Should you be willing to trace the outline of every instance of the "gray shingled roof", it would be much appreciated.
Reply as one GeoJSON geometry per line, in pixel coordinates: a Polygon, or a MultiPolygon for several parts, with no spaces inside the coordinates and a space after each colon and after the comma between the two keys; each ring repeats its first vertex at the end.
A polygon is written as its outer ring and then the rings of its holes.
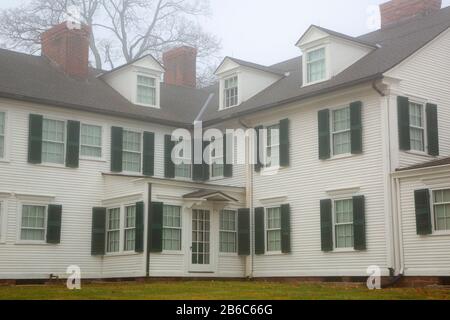
{"type": "Polygon", "coordinates": [[[101,79],[96,77],[98,71],[94,72],[86,81],[72,79],[61,72],[45,58],[28,55],[0,49],[0,97],[11,98],[82,110],[178,126],[189,126],[197,116],[211,93],[215,95],[200,118],[208,124],[249,114],[253,112],[278,107],[286,103],[297,101],[361,83],[381,78],[383,73],[389,70],[417,51],[450,27],[450,6],[428,16],[411,20],[355,38],[359,41],[377,44],[381,46],[333,78],[325,82],[301,88],[302,83],[301,56],[267,67],[235,59],[241,64],[245,63],[251,66],[282,73],[289,72],[289,76],[284,77],[252,98],[246,101],[239,106],[219,112],[218,84],[204,89],[196,89],[163,84],[161,88],[161,110],[133,105],[110,87],[101,79]]]}

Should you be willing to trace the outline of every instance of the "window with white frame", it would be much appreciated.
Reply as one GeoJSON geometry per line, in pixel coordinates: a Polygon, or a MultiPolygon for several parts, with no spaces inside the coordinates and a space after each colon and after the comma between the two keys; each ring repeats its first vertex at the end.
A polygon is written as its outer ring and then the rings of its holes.
{"type": "Polygon", "coordinates": [[[155,78],[139,75],[137,77],[137,103],[139,104],[143,104],[153,106],[157,105],[156,104],[156,80],[155,78]]]}
{"type": "Polygon", "coordinates": [[[65,122],[63,121],[47,119],[43,119],[42,147],[42,162],[47,163],[64,164],[65,144],[65,122]]]}
{"type": "Polygon", "coordinates": [[[81,124],[80,137],[80,155],[85,157],[92,158],[102,158],[102,127],[100,126],[84,124],[81,124]]]}
{"type": "Polygon", "coordinates": [[[220,236],[220,253],[237,253],[237,224],[236,211],[232,210],[222,210],[220,213],[220,232],[219,230],[220,236]]]}
{"type": "Polygon", "coordinates": [[[279,124],[267,127],[266,151],[266,161],[265,163],[266,167],[278,167],[280,162],[279,156],[280,154],[280,147],[279,128],[279,124]]]}
{"type": "Polygon", "coordinates": [[[141,154],[142,144],[141,133],[137,132],[130,131],[124,130],[123,133],[123,151],[122,155],[123,159],[123,171],[130,172],[141,172],[141,154]]]}
{"type": "Polygon", "coordinates": [[[125,212],[124,239],[124,251],[134,251],[135,249],[136,231],[136,208],[135,204],[130,206],[126,206],[125,208],[125,212]]]}
{"type": "Polygon", "coordinates": [[[21,226],[20,239],[26,241],[45,241],[46,225],[46,206],[28,205],[22,205],[21,226]]]}
{"type": "Polygon", "coordinates": [[[170,251],[181,251],[181,236],[182,232],[181,217],[181,207],[177,206],[168,205],[164,205],[163,210],[163,250],[170,251]]]}
{"type": "Polygon", "coordinates": [[[5,121],[6,117],[4,112],[0,112],[0,159],[4,158],[5,156],[5,121]]]}
{"type": "Polygon", "coordinates": [[[277,252],[281,251],[281,211],[280,207],[276,207],[272,208],[267,208],[266,214],[267,246],[267,252],[277,252]]]}
{"type": "Polygon", "coordinates": [[[437,190],[433,191],[433,205],[434,219],[435,231],[450,231],[450,189],[445,189],[443,190],[437,190]]]}
{"type": "Polygon", "coordinates": [[[410,133],[411,150],[421,151],[425,151],[425,126],[424,105],[410,101],[409,108],[410,133]]]}
{"type": "Polygon", "coordinates": [[[234,76],[224,80],[224,90],[223,94],[224,98],[224,108],[229,108],[238,105],[238,76],[234,76]]]}
{"type": "MultiPolygon", "coordinates": [[[[211,176],[212,178],[223,177],[224,171],[224,161],[225,161],[223,153],[223,148],[221,148],[215,149],[211,148],[211,162],[210,160],[211,166],[211,176]]],[[[224,139],[220,139],[216,145],[222,145],[224,139]]],[[[213,138],[211,142],[215,141],[213,138]]]]}
{"type": "Polygon", "coordinates": [[[318,49],[307,52],[306,57],[307,79],[307,83],[312,83],[326,79],[326,61],[325,48],[318,49]]]}
{"type": "MultiPolygon", "coordinates": [[[[178,161],[176,162],[180,162],[179,164],[175,164],[175,177],[182,178],[191,178],[192,172],[192,164],[191,166],[192,159],[190,159],[188,155],[183,148],[178,155],[177,153],[175,156],[178,161]]],[[[182,136],[179,141],[181,143],[183,140],[182,136]]]]}
{"type": "Polygon", "coordinates": [[[107,230],[106,234],[107,242],[107,253],[115,253],[120,251],[120,208],[112,208],[107,210],[107,230]]]}
{"type": "Polygon", "coordinates": [[[334,201],[334,222],[335,242],[335,246],[337,249],[342,248],[354,248],[353,219],[353,199],[345,199],[343,200],[338,200],[334,201]]]}
{"type": "Polygon", "coordinates": [[[346,108],[337,109],[332,111],[332,131],[333,151],[333,155],[338,155],[351,153],[351,130],[350,111],[350,107],[344,107],[346,108]]]}

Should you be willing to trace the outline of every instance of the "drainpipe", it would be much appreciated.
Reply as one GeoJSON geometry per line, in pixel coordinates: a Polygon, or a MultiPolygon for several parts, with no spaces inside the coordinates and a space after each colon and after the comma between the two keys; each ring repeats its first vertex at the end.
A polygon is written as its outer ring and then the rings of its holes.
{"type": "Polygon", "coordinates": [[[148,182],[148,189],[147,210],[147,233],[146,254],[146,277],[150,277],[150,255],[151,235],[151,223],[150,219],[151,215],[152,199],[152,184],[148,182]]]}

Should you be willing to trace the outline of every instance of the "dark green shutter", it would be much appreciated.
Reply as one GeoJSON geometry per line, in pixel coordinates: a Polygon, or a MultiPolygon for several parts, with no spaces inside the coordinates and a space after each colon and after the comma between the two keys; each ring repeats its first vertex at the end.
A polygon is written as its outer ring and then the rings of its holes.
{"type": "Polygon", "coordinates": [[[433,104],[427,104],[426,108],[427,122],[427,127],[428,147],[428,151],[429,155],[435,156],[439,156],[439,139],[438,120],[438,116],[437,105],[433,104]]]}
{"type": "Polygon", "coordinates": [[[430,202],[430,191],[427,189],[420,190],[415,190],[415,200],[416,222],[416,229],[418,235],[428,235],[432,233],[431,213],[430,202]]]}
{"type": "Polygon", "coordinates": [[[192,179],[195,181],[203,181],[204,179],[204,168],[203,149],[204,143],[202,140],[202,163],[195,163],[195,143],[196,143],[198,139],[193,139],[192,144],[192,164],[193,162],[192,169],[192,179]]]}
{"type": "MultiPolygon", "coordinates": [[[[202,177],[202,181],[208,181],[210,178],[210,166],[207,162],[206,159],[203,159],[203,167],[202,165],[203,172],[202,177]]],[[[203,141],[203,154],[208,146],[209,146],[211,142],[209,141],[203,141]]]]}
{"type": "Polygon", "coordinates": [[[330,147],[330,113],[328,109],[318,111],[318,124],[319,142],[318,140],[319,146],[319,159],[324,160],[330,158],[330,152],[331,154],[330,147]]]}
{"type": "Polygon", "coordinates": [[[354,250],[366,250],[366,235],[365,212],[365,196],[354,196],[353,199],[353,216],[354,238],[354,250]]]}
{"type": "Polygon", "coordinates": [[[223,149],[224,169],[223,176],[228,178],[233,176],[233,155],[234,153],[232,149],[233,149],[233,137],[235,137],[231,134],[224,134],[223,137],[223,149]],[[226,152],[230,150],[230,153],[226,152]]]}
{"type": "Polygon", "coordinates": [[[135,237],[135,252],[140,253],[144,252],[144,202],[137,202],[136,205],[136,217],[135,226],[136,230],[135,237]]]}
{"type": "Polygon", "coordinates": [[[265,209],[261,207],[257,208],[255,208],[255,254],[260,255],[264,254],[265,252],[265,232],[264,219],[265,209]]]}
{"type": "Polygon", "coordinates": [[[321,200],[320,205],[320,209],[321,231],[321,243],[322,251],[328,252],[333,250],[333,237],[332,214],[332,202],[329,198],[325,200],[321,200]]]}
{"type": "Polygon", "coordinates": [[[243,209],[238,209],[238,254],[242,256],[246,256],[250,255],[250,210],[246,208],[241,208],[243,209]]]}
{"type": "Polygon", "coordinates": [[[255,142],[255,148],[256,152],[255,159],[255,170],[256,172],[260,172],[262,167],[262,162],[260,158],[260,143],[262,140],[260,136],[262,134],[263,126],[257,126],[255,129],[255,135],[256,133],[255,142]]]}
{"type": "Polygon", "coordinates": [[[106,250],[105,242],[106,240],[106,208],[102,208],[96,207],[98,208],[93,208],[92,215],[92,225],[91,248],[91,254],[95,256],[98,255],[104,255],[106,250]]]}
{"type": "Polygon", "coordinates": [[[50,244],[60,244],[61,234],[62,212],[62,205],[48,205],[47,228],[46,242],[50,244]]]}
{"type": "Polygon", "coordinates": [[[171,135],[165,135],[164,152],[164,174],[166,178],[174,178],[175,176],[175,165],[173,161],[172,160],[172,151],[175,145],[175,143],[172,139],[171,135]]]}
{"type": "Polygon", "coordinates": [[[400,150],[407,151],[411,149],[410,136],[409,108],[409,99],[406,97],[401,97],[400,95],[397,99],[398,107],[398,120],[399,140],[399,144],[400,150]]]}
{"type": "Polygon", "coordinates": [[[149,218],[151,227],[149,231],[150,233],[150,252],[159,253],[163,251],[163,243],[162,239],[163,225],[163,208],[164,204],[160,202],[152,202],[151,206],[151,210],[149,218]]]}
{"type": "Polygon", "coordinates": [[[112,127],[111,130],[111,171],[114,172],[120,172],[122,171],[122,167],[123,139],[123,128],[119,127],[112,127]]]}
{"type": "Polygon", "coordinates": [[[362,129],[362,101],[358,101],[350,104],[350,110],[351,132],[351,148],[352,154],[359,154],[363,152],[362,129]]]}
{"type": "Polygon", "coordinates": [[[30,114],[29,119],[29,130],[28,161],[29,163],[38,164],[42,162],[42,142],[43,120],[43,116],[41,115],[30,114]]]}
{"type": "Polygon", "coordinates": [[[80,140],[80,122],[76,121],[72,121],[68,120],[67,123],[67,137],[66,162],[66,166],[72,168],[79,168],[79,162],[80,140]]]}
{"type": "Polygon", "coordinates": [[[291,235],[290,214],[290,204],[286,204],[281,206],[281,241],[282,253],[290,253],[291,251],[291,235]]]}
{"type": "Polygon", "coordinates": [[[280,166],[283,167],[288,167],[290,163],[290,159],[289,155],[290,151],[289,132],[289,119],[284,119],[280,121],[279,125],[280,131],[279,130],[280,143],[280,150],[279,148],[280,156],[280,166]]]}
{"type": "Polygon", "coordinates": [[[150,176],[154,176],[154,164],[155,142],[155,134],[151,132],[144,132],[143,137],[143,175],[150,176]]]}

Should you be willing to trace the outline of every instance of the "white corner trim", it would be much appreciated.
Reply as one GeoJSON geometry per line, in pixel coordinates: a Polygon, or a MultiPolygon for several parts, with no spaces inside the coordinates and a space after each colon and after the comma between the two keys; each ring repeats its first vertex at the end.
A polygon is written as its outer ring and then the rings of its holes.
{"type": "Polygon", "coordinates": [[[331,189],[326,189],[326,192],[328,195],[333,197],[336,196],[350,195],[358,193],[360,190],[360,186],[352,186],[348,187],[343,187],[331,189]]]}
{"type": "Polygon", "coordinates": [[[257,200],[263,205],[266,206],[281,204],[287,201],[287,196],[274,196],[276,197],[265,198],[261,198],[257,200]]]}

